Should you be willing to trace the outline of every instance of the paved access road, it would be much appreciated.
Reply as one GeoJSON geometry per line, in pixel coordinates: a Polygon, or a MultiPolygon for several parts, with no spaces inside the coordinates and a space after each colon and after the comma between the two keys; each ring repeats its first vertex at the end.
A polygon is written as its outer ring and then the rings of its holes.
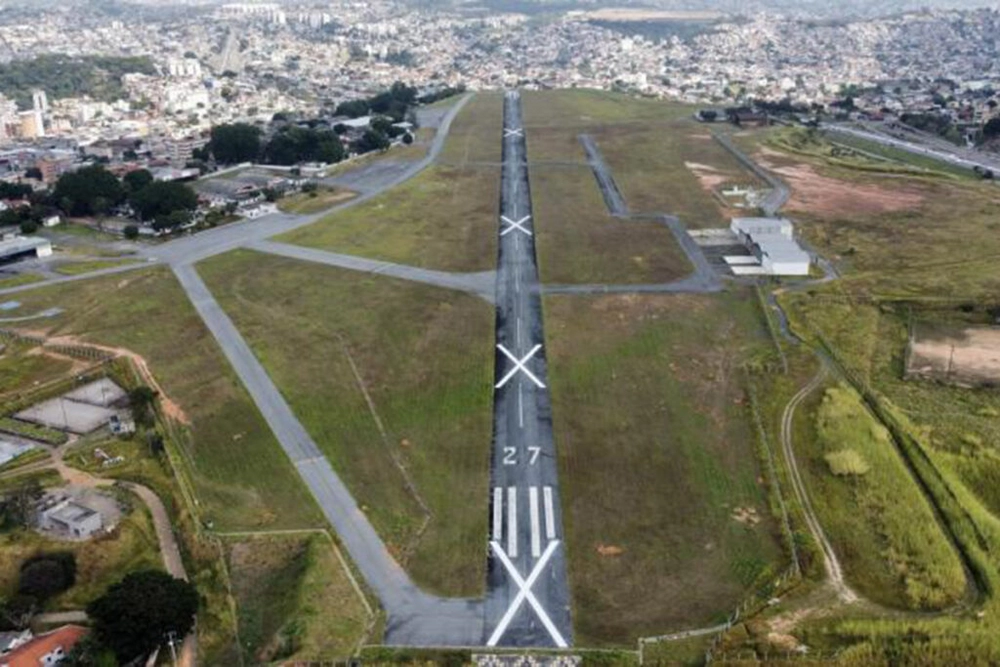
{"type": "Polygon", "coordinates": [[[508,91],[504,106],[503,164],[501,182],[499,263],[497,272],[496,375],[494,414],[494,439],[491,470],[491,508],[486,612],[484,644],[505,646],[566,647],[573,642],[556,458],[551,419],[551,403],[547,383],[546,360],[524,133],[522,125],[520,94],[508,91]]]}

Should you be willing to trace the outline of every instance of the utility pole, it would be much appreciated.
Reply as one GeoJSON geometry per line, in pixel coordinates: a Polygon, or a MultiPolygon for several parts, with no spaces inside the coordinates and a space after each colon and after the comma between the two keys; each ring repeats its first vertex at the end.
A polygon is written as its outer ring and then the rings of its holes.
{"type": "Polygon", "coordinates": [[[173,631],[169,631],[167,634],[167,639],[170,649],[172,657],[173,665],[176,667],[177,663],[177,656],[175,644],[176,644],[176,633],[173,631]]]}

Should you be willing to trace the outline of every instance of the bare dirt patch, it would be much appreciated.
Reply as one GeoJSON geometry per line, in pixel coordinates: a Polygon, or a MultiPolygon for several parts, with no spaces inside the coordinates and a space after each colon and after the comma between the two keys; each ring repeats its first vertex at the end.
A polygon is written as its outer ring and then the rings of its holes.
{"type": "Polygon", "coordinates": [[[754,157],[762,166],[780,176],[792,189],[792,197],[786,205],[788,211],[806,212],[818,217],[847,217],[857,215],[874,215],[915,209],[923,203],[924,195],[913,188],[885,187],[835,179],[821,175],[812,165],[800,163],[788,164],[787,155],[762,147],[754,157]],[[772,158],[782,157],[780,164],[772,158]]]}
{"type": "Polygon", "coordinates": [[[910,344],[907,356],[906,374],[908,378],[929,379],[959,386],[971,387],[1000,384],[1000,327],[970,327],[962,329],[945,330],[926,327],[918,328],[910,344]]]}

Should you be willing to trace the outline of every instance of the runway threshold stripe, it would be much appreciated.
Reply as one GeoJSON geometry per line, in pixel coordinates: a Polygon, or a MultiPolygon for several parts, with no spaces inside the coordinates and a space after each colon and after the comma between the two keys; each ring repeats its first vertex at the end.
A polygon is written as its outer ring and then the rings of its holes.
{"type": "Polygon", "coordinates": [[[529,490],[531,533],[531,545],[532,557],[537,558],[541,556],[541,535],[539,509],[538,487],[532,486],[529,490]]]}
{"type": "Polygon", "coordinates": [[[517,558],[517,487],[508,487],[508,517],[507,528],[508,532],[507,537],[507,554],[512,558],[517,558]]]}
{"type": "Polygon", "coordinates": [[[502,527],[503,496],[501,487],[495,487],[493,495],[493,513],[492,534],[493,540],[498,541],[501,539],[502,527]]]}
{"type": "Polygon", "coordinates": [[[546,485],[543,490],[544,500],[544,505],[546,528],[546,536],[549,541],[554,540],[556,536],[554,514],[552,487],[546,485]]]}

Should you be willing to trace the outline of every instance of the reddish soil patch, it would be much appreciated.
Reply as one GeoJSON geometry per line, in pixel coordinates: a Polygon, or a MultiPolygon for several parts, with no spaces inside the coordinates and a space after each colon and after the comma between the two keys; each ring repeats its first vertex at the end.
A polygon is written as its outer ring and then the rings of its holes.
{"type": "Polygon", "coordinates": [[[888,213],[915,209],[923,203],[924,195],[916,189],[892,188],[839,180],[821,175],[810,164],[787,164],[788,156],[762,147],[755,157],[760,165],[780,176],[791,188],[792,196],[785,208],[789,211],[807,212],[818,217],[837,218],[888,213]],[[768,156],[784,158],[780,165],[768,160],[768,156]]]}

